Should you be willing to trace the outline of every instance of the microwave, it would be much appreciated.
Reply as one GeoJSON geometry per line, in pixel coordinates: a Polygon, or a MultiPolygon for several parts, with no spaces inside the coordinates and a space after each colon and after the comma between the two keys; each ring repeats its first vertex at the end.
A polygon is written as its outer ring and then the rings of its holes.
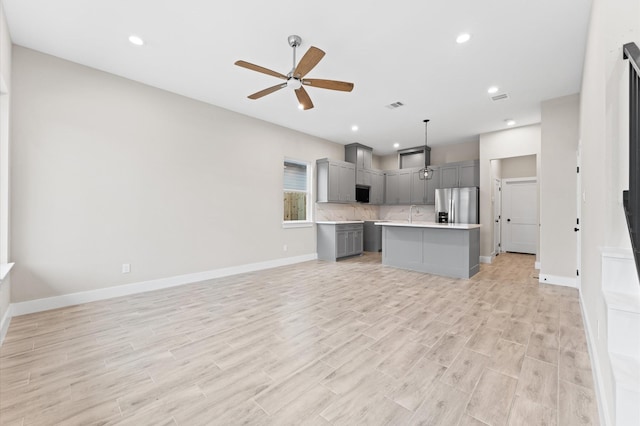
{"type": "Polygon", "coordinates": [[[369,196],[370,188],[369,186],[365,186],[357,185],[356,188],[356,201],[362,203],[369,203],[369,196]]]}

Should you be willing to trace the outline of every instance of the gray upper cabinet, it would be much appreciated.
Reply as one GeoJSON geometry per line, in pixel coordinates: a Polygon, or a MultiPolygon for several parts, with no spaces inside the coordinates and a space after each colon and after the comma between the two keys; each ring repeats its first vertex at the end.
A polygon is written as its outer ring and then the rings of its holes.
{"type": "Polygon", "coordinates": [[[440,168],[436,166],[429,166],[433,170],[431,179],[425,180],[420,179],[420,169],[412,169],[411,176],[411,204],[435,204],[435,189],[440,187],[440,168]]]}
{"type": "Polygon", "coordinates": [[[441,181],[441,188],[449,188],[458,187],[458,165],[448,165],[440,167],[441,181]]]}
{"type": "Polygon", "coordinates": [[[426,204],[426,194],[427,180],[420,180],[420,169],[412,169],[411,176],[411,196],[410,198],[411,204],[426,204]]]}
{"type": "Polygon", "coordinates": [[[479,160],[452,163],[436,166],[429,166],[433,171],[432,178],[428,180],[419,180],[419,168],[392,170],[385,171],[385,185],[384,204],[390,205],[403,204],[424,204],[431,205],[435,204],[435,190],[441,188],[470,187],[479,187],[479,160]]]}
{"type": "Polygon", "coordinates": [[[367,173],[369,177],[369,184],[370,188],[369,197],[369,204],[379,205],[385,202],[384,196],[385,186],[385,176],[383,171],[377,170],[368,170],[367,173]]]}
{"type": "Polygon", "coordinates": [[[440,186],[441,182],[441,171],[439,167],[435,166],[429,166],[433,169],[432,179],[426,181],[426,204],[435,205],[435,190],[442,187],[440,186]]]}
{"type": "Polygon", "coordinates": [[[357,143],[353,143],[345,146],[345,161],[355,164],[357,169],[372,169],[372,148],[357,143]]]}
{"type": "Polygon", "coordinates": [[[440,167],[440,188],[470,187],[474,186],[479,187],[479,161],[477,160],[464,162],[447,164],[440,167]]]}
{"type": "Polygon", "coordinates": [[[460,164],[458,173],[459,177],[459,187],[472,187],[474,186],[479,187],[480,183],[479,170],[479,161],[473,161],[460,164]]]}
{"type": "Polygon", "coordinates": [[[355,202],[355,165],[351,163],[324,159],[316,161],[317,167],[317,202],[348,203],[355,202]]]}
{"type": "Polygon", "coordinates": [[[399,170],[390,170],[385,173],[385,204],[390,205],[399,204],[399,170]]]}
{"type": "Polygon", "coordinates": [[[395,170],[386,172],[385,183],[385,204],[410,204],[411,200],[411,169],[403,169],[399,170],[395,170]]]}
{"type": "Polygon", "coordinates": [[[411,200],[411,170],[402,170],[402,168],[399,172],[399,181],[398,179],[399,187],[399,204],[410,204],[411,200]]]}

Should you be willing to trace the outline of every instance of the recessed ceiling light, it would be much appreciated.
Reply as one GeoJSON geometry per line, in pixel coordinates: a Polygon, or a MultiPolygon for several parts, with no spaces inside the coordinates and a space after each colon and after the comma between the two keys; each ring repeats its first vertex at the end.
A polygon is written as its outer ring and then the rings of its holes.
{"type": "Polygon", "coordinates": [[[514,126],[516,124],[515,120],[511,119],[506,119],[508,120],[505,120],[507,126],[514,126]]]}
{"type": "Polygon", "coordinates": [[[401,145],[398,143],[394,143],[393,146],[395,148],[397,148],[401,145]]]}
{"type": "Polygon", "coordinates": [[[144,45],[144,40],[140,37],[136,35],[130,35],[129,37],[129,41],[133,44],[137,46],[141,46],[144,45]]]}
{"type": "Polygon", "coordinates": [[[489,87],[487,91],[489,94],[493,94],[498,92],[499,88],[495,86],[491,86],[493,87],[489,87]]]}
{"type": "Polygon", "coordinates": [[[357,125],[353,125],[351,128],[351,130],[355,132],[355,131],[359,131],[357,130],[359,129],[357,125]]]}
{"type": "Polygon", "coordinates": [[[469,41],[470,38],[470,34],[466,33],[463,33],[457,36],[456,41],[458,44],[466,43],[465,42],[469,41]]]}

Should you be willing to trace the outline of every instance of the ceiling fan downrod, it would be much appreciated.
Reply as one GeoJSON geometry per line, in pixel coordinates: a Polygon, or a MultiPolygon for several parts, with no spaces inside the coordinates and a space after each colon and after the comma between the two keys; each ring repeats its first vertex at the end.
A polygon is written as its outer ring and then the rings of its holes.
{"type": "Polygon", "coordinates": [[[296,67],[296,48],[301,45],[302,40],[300,36],[296,35],[290,35],[288,38],[288,43],[293,49],[293,63],[291,71],[288,77],[290,78],[295,77],[294,74],[296,67]]]}

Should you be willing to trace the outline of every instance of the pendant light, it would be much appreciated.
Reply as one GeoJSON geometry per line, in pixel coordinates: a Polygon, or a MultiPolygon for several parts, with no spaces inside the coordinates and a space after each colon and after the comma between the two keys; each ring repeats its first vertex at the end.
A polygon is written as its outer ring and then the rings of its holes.
{"type": "Polygon", "coordinates": [[[425,124],[425,137],[424,160],[424,168],[419,170],[419,180],[428,180],[432,179],[433,175],[433,169],[429,168],[428,166],[427,153],[428,149],[427,142],[427,127],[429,119],[422,120],[425,124]]]}

